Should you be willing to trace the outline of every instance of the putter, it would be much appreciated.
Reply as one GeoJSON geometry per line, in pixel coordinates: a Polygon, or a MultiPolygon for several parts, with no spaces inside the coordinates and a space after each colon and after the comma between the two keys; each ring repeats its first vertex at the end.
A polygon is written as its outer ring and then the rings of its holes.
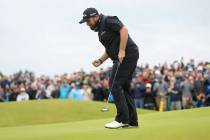
{"type": "Polygon", "coordinates": [[[119,61],[115,62],[117,63],[117,68],[114,76],[110,90],[107,101],[106,102],[106,106],[101,109],[101,112],[108,112],[109,110],[109,99],[111,96],[111,94],[115,80],[117,74],[120,64],[120,62],[119,61]]]}

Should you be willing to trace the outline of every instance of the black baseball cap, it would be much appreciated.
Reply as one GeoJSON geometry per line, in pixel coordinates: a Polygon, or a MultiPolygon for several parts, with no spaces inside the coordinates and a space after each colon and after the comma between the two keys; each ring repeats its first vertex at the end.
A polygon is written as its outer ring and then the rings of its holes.
{"type": "Polygon", "coordinates": [[[89,17],[93,17],[99,15],[98,11],[94,8],[87,8],[83,13],[83,17],[81,21],[79,23],[81,24],[85,22],[86,22],[89,17]]]}

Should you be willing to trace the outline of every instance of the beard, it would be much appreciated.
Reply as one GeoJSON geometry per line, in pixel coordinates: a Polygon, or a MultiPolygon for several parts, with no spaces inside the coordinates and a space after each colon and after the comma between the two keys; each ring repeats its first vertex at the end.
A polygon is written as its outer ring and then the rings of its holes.
{"type": "Polygon", "coordinates": [[[96,21],[93,25],[89,26],[91,30],[96,31],[97,33],[99,26],[99,21],[100,20],[96,21]]]}
{"type": "Polygon", "coordinates": [[[96,24],[95,25],[89,26],[91,30],[95,30],[96,24]]]}

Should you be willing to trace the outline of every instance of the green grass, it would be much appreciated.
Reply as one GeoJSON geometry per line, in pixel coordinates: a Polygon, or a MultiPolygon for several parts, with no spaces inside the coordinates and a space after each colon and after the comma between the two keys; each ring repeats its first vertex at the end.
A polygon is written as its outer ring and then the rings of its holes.
{"type": "Polygon", "coordinates": [[[145,110],[138,110],[140,127],[136,129],[126,129],[112,130],[104,128],[104,124],[112,120],[115,112],[115,108],[112,104],[110,107],[110,112],[103,113],[99,111],[104,105],[104,103],[92,102],[75,102],[68,100],[49,100],[45,101],[34,101],[15,103],[0,104],[0,140],[65,140],[80,139],[91,140],[95,139],[106,140],[115,140],[117,139],[126,140],[130,139],[139,140],[167,139],[172,140],[196,140],[200,139],[205,140],[209,139],[210,135],[210,108],[202,108],[178,111],[164,112],[164,113],[145,110]]]}
{"type": "MultiPolygon", "coordinates": [[[[22,125],[39,124],[67,122],[81,121],[88,120],[94,120],[99,119],[108,118],[112,117],[115,111],[115,108],[113,104],[109,104],[110,111],[105,113],[100,112],[100,110],[107,104],[100,102],[94,102],[90,101],[84,102],[79,101],[77,102],[69,100],[38,100],[40,101],[19,102],[15,102],[0,104],[0,127],[5,126],[18,126],[22,125]]],[[[142,110],[138,110],[139,112],[137,113],[148,113],[153,112],[155,111],[142,110]]]]}

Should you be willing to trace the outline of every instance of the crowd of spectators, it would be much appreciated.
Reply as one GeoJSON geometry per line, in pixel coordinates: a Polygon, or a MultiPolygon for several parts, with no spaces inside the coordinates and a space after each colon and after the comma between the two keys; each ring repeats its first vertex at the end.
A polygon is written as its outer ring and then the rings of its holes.
{"type": "MultiPolygon", "coordinates": [[[[182,61],[175,61],[170,64],[165,63],[151,67],[147,64],[138,66],[136,69],[133,80],[131,84],[131,93],[135,100],[135,104],[137,108],[142,108],[165,111],[168,110],[176,110],[183,109],[206,106],[210,105],[210,62],[202,62],[195,64],[195,62],[192,58],[189,62],[185,63],[182,61]]],[[[109,91],[108,81],[111,70],[111,68],[107,68],[106,70],[101,69],[98,71],[94,71],[87,73],[82,70],[77,72],[58,75],[51,77],[45,75],[37,76],[32,72],[26,71],[20,71],[12,75],[5,75],[0,72],[0,102],[2,102],[36,100],[57,98],[62,99],[83,100],[106,101],[108,97],[109,91]]]]}
{"type": "Polygon", "coordinates": [[[148,64],[144,67],[138,67],[137,74],[132,83],[133,91],[134,94],[136,107],[151,109],[160,110],[160,111],[185,109],[197,107],[208,106],[210,105],[210,62],[201,62],[196,65],[194,60],[192,58],[188,63],[184,63],[183,60],[179,61],[175,61],[169,65],[166,63],[155,66],[151,69],[148,64]]]}

